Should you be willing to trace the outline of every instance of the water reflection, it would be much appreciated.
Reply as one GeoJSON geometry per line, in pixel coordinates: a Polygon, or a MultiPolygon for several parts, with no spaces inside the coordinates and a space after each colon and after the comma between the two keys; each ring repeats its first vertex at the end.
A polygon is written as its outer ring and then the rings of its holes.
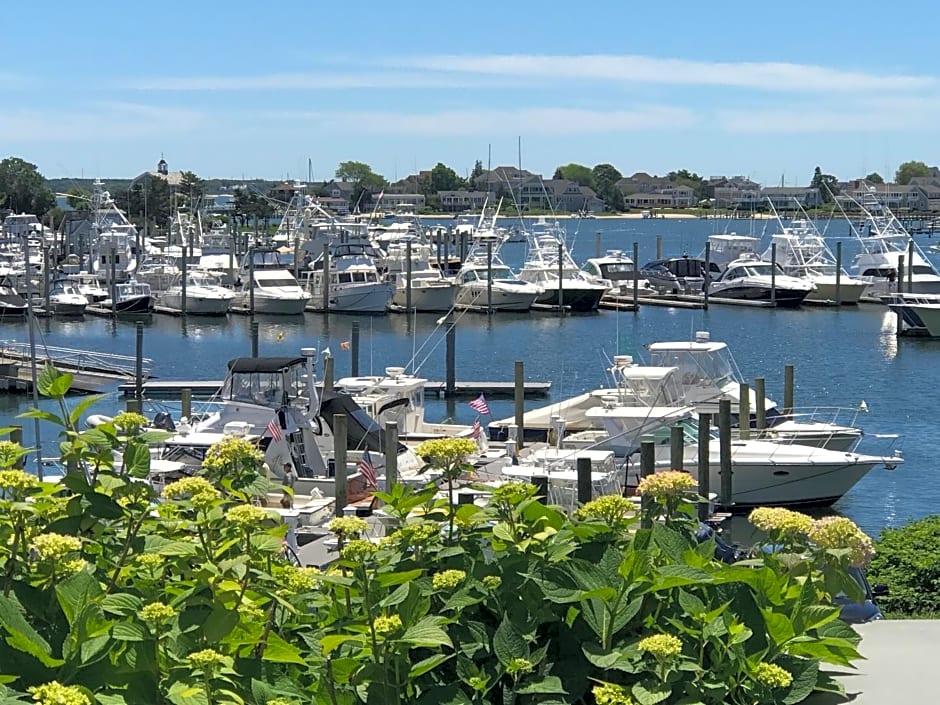
{"type": "Polygon", "coordinates": [[[879,333],[879,346],[882,352],[882,355],[885,360],[891,360],[895,358],[898,353],[898,337],[897,333],[898,317],[896,313],[888,309],[882,315],[879,333]]]}

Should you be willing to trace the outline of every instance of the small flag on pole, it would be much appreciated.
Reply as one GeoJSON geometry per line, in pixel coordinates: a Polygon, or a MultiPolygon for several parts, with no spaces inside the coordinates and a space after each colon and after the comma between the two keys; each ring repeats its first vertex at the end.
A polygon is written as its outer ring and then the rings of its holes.
{"type": "Polygon", "coordinates": [[[278,442],[282,440],[283,436],[279,421],[278,415],[276,413],[273,419],[267,424],[266,430],[273,440],[278,442]]]}
{"type": "Polygon", "coordinates": [[[478,398],[468,402],[469,406],[480,414],[490,415],[490,410],[483,394],[481,393],[478,398]]]}
{"type": "Polygon", "coordinates": [[[347,351],[351,349],[351,342],[349,341],[342,341],[340,344],[340,349],[344,351],[347,351]]]}
{"type": "Polygon", "coordinates": [[[375,468],[372,462],[371,456],[368,449],[366,449],[357,464],[357,467],[360,473],[372,488],[378,488],[378,480],[375,468]]]}
{"type": "Polygon", "coordinates": [[[481,431],[481,425],[479,419],[479,415],[473,423],[471,434],[471,438],[475,440],[479,438],[481,431]]]}
{"type": "Polygon", "coordinates": [[[384,190],[385,189],[381,190],[377,197],[377,201],[380,201],[384,196],[384,190]]]}

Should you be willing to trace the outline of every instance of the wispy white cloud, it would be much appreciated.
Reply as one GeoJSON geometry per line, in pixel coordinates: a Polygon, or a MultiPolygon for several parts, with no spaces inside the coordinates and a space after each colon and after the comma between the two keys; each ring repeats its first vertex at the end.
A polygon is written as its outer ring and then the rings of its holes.
{"type": "Polygon", "coordinates": [[[717,111],[716,122],[723,130],[733,133],[769,134],[816,133],[872,133],[915,131],[925,131],[934,132],[940,129],[940,99],[899,96],[894,98],[874,100],[857,100],[837,105],[789,105],[771,109],[760,107],[717,111]]]}
{"type": "Polygon", "coordinates": [[[697,118],[693,111],[683,108],[656,105],[638,107],[632,110],[607,111],[561,108],[527,108],[515,110],[460,110],[422,113],[402,112],[292,112],[266,113],[264,117],[281,122],[287,126],[305,123],[335,132],[392,135],[455,136],[482,135],[570,135],[658,130],[684,129],[696,124],[697,118]]]}
{"type": "Polygon", "coordinates": [[[44,141],[67,141],[71,142],[95,139],[114,140],[172,134],[194,130],[207,124],[206,116],[198,111],[186,108],[155,106],[113,101],[92,103],[83,108],[70,111],[66,120],[60,111],[42,111],[7,107],[0,104],[0,132],[7,143],[18,143],[44,141]]]}
{"type": "MultiPolygon", "coordinates": [[[[276,91],[375,88],[442,88],[493,87],[493,80],[485,77],[475,77],[457,74],[444,74],[410,70],[404,71],[372,72],[318,72],[284,73],[241,76],[190,76],[156,77],[125,80],[124,84],[128,89],[159,91],[276,91]]],[[[501,80],[503,86],[507,81],[501,80]]]]}
{"type": "Polygon", "coordinates": [[[509,54],[505,55],[448,55],[400,58],[391,57],[385,62],[388,67],[424,69],[428,71],[551,80],[574,79],[617,82],[623,84],[656,84],[740,87],[766,91],[819,93],[869,91],[906,91],[938,86],[937,78],[933,76],[898,74],[884,74],[845,70],[810,64],[778,62],[728,62],[675,59],[636,55],[550,55],[509,54]]]}

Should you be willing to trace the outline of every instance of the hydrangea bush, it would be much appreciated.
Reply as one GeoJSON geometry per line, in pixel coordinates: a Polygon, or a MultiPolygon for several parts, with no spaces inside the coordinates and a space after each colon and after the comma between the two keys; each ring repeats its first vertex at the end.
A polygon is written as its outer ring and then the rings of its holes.
{"type": "MultiPolygon", "coordinates": [[[[812,525],[827,562],[816,565],[804,549],[812,543],[807,530],[786,561],[774,552],[733,567],[714,561],[714,544],[695,542],[688,482],[668,476],[644,486],[644,523],[627,500],[606,497],[587,504],[573,517],[540,502],[532,486],[508,482],[494,491],[486,507],[435,500],[433,488],[397,488],[379,496],[398,523],[381,539],[369,535],[369,524],[351,516],[330,523],[342,547],[326,571],[288,565],[281,556],[285,527],[238,490],[193,478],[167,486],[161,499],[127,473],[145,466],[136,456],[117,468],[98,451],[113,440],[133,449],[147,431],[133,423],[87,437],[73,428],[67,408],[61,417],[64,451],[83,464],[59,485],[45,484],[15,470],[16,448],[0,455],[0,702],[81,705],[135,705],[139,703],[269,705],[299,704],[352,705],[359,703],[510,705],[573,703],[611,705],[693,703],[797,703],[815,690],[839,690],[819,665],[852,663],[858,638],[830,604],[828,573],[866,557],[864,541],[842,523],[812,525]],[[663,522],[666,507],[677,513],[663,522]]],[[[52,376],[53,392],[64,394],[68,387],[52,376]]],[[[454,446],[453,472],[466,461],[454,446]]]]}

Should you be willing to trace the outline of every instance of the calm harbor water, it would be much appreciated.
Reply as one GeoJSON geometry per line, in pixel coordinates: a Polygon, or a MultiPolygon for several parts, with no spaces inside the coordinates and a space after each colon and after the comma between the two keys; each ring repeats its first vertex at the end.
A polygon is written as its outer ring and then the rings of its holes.
{"type": "MultiPolygon", "coordinates": [[[[933,477],[940,430],[936,422],[936,390],[940,388],[940,341],[895,338],[895,317],[884,306],[864,305],[852,309],[808,308],[793,310],[714,306],[709,311],[644,307],[637,313],[605,311],[593,314],[559,316],[551,313],[481,315],[470,313],[459,315],[456,352],[458,378],[473,380],[511,380],[514,360],[524,360],[527,378],[553,382],[551,399],[557,400],[605,383],[609,358],[618,353],[646,359],[644,344],[659,340],[688,340],[699,330],[708,330],[713,339],[727,342],[745,379],[766,376],[769,397],[781,400],[784,364],[794,364],[796,407],[857,407],[863,399],[870,410],[857,418],[867,435],[861,450],[885,454],[891,450],[879,434],[898,434],[905,463],[892,471],[877,467],[835,507],[871,533],[937,511],[940,489],[933,477]]],[[[238,315],[219,320],[154,316],[145,323],[145,355],[154,360],[153,374],[164,379],[221,379],[229,358],[250,354],[249,319],[238,315]]],[[[394,315],[361,318],[360,372],[380,372],[387,365],[405,365],[431,380],[444,378],[444,334],[434,314],[412,316],[394,315]]],[[[656,255],[656,238],[661,235],[664,255],[699,254],[709,233],[725,229],[726,221],[600,219],[568,222],[576,261],[595,255],[595,233],[600,232],[602,249],[617,248],[631,252],[634,241],[639,243],[641,264],[656,255]]],[[[261,355],[296,355],[302,346],[329,347],[336,358],[337,378],[349,373],[349,353],[341,350],[341,342],[349,339],[352,316],[310,314],[294,317],[259,317],[261,355]]],[[[88,317],[76,321],[41,319],[36,343],[134,355],[135,323],[88,317]]],[[[475,415],[465,402],[428,399],[428,417],[470,423],[475,415]]],[[[0,396],[0,425],[5,426],[31,404],[27,397],[0,396]]],[[[0,339],[26,341],[28,331],[24,322],[0,323],[0,339]]],[[[512,243],[503,246],[503,258],[514,267],[522,263],[525,245],[512,243]]],[[[764,222],[736,221],[730,225],[739,232],[761,236],[764,222]]],[[[512,400],[489,400],[495,419],[512,415],[512,400]]],[[[45,454],[55,453],[55,429],[45,424],[41,431],[45,454]]],[[[845,222],[829,229],[845,239],[846,259],[854,249],[845,222]]],[[[114,392],[102,412],[115,408],[122,402],[114,392]]],[[[28,442],[33,440],[33,423],[24,422],[28,442]]]]}

